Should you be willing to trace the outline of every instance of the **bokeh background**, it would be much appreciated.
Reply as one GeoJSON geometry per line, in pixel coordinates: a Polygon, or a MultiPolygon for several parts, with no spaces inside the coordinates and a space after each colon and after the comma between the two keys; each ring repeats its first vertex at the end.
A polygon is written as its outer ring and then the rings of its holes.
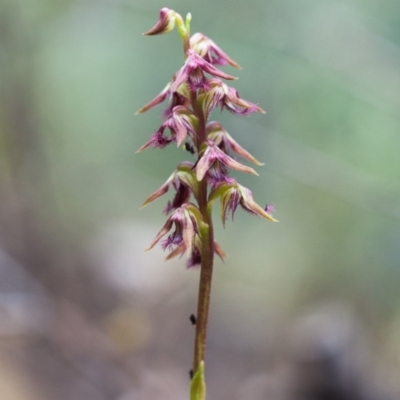
{"type": "Polygon", "coordinates": [[[268,114],[240,118],[223,112],[215,114],[232,136],[264,163],[257,177],[236,175],[261,205],[274,203],[279,224],[269,223],[240,211],[224,230],[216,219],[216,237],[228,255],[225,265],[217,259],[212,298],[206,371],[209,399],[296,400],[386,400],[400,399],[400,3],[395,0],[222,0],[218,1],[104,0],[1,0],[0,11],[0,398],[6,400],[187,400],[194,331],[188,317],[195,310],[199,270],[186,270],[184,259],[165,262],[161,249],[143,252],[163,223],[165,198],[140,211],[141,202],[166,179],[177,163],[192,156],[174,147],[134,154],[161,123],[161,107],[138,117],[133,113],[158,93],[183,62],[181,44],[177,33],[151,38],[140,35],[155,24],[162,6],[193,15],[192,32],[200,31],[215,40],[244,70],[224,69],[241,78],[233,84],[244,98],[260,104],[268,114]]]}

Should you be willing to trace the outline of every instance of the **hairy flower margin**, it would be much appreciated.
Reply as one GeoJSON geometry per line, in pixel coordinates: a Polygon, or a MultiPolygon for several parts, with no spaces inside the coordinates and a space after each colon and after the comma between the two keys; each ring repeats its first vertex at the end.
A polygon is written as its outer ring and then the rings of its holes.
{"type": "MultiPolygon", "coordinates": [[[[167,100],[168,104],[164,112],[165,120],[145,144],[139,148],[138,153],[148,148],[164,148],[173,142],[179,147],[183,144],[197,158],[192,162],[182,162],[163,185],[149,196],[143,204],[142,208],[171,190],[176,193],[164,210],[169,217],[146,251],[152,249],[160,240],[164,250],[169,250],[168,259],[186,254],[188,258],[187,266],[201,265],[204,243],[208,226],[201,209],[201,184],[205,181],[207,193],[207,212],[210,217],[214,201],[220,199],[220,215],[224,226],[229,212],[233,216],[239,205],[248,212],[272,221],[276,221],[270,213],[275,209],[271,206],[261,207],[254,201],[251,191],[229,176],[230,169],[257,175],[255,170],[235,160],[230,153],[234,153],[258,166],[264,165],[232,138],[219,122],[209,120],[213,110],[218,107],[239,115],[248,115],[255,112],[265,113],[259,106],[241,98],[238,91],[221,80],[232,81],[238,79],[218,69],[216,65],[228,65],[239,69],[242,68],[210,39],[201,33],[189,34],[191,17],[189,13],[185,21],[179,14],[169,8],[163,8],[155,26],[144,34],[150,36],[170,32],[176,26],[184,44],[185,60],[183,66],[173,76],[162,91],[152,100],[140,109],[137,114],[145,112],[167,100]]],[[[225,254],[217,242],[213,241],[213,252],[224,260],[225,254]]]]}

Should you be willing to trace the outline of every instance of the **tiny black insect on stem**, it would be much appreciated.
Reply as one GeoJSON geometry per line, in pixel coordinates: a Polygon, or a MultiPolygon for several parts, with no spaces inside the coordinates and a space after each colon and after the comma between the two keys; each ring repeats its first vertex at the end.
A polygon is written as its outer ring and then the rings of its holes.
{"type": "Polygon", "coordinates": [[[193,155],[194,153],[195,155],[195,150],[193,145],[188,142],[186,142],[185,144],[184,142],[183,148],[187,151],[193,155]]]}
{"type": "Polygon", "coordinates": [[[194,369],[190,369],[189,372],[190,379],[192,380],[194,375],[193,370],[194,369]]]}
{"type": "Polygon", "coordinates": [[[196,325],[196,320],[197,322],[196,316],[193,314],[190,315],[190,320],[192,324],[192,325],[196,325]]]}

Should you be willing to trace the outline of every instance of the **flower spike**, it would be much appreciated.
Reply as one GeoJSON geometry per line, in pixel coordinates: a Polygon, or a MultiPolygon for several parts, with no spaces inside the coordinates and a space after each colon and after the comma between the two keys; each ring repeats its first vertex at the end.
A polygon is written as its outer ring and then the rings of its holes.
{"type": "Polygon", "coordinates": [[[255,202],[251,191],[229,176],[230,169],[252,174],[258,175],[254,169],[240,163],[233,158],[233,153],[259,166],[263,164],[259,161],[230,136],[219,122],[209,120],[214,109],[219,108],[240,115],[248,115],[255,112],[265,113],[258,105],[240,97],[238,91],[224,82],[238,79],[222,71],[217,67],[227,65],[240,69],[240,66],[209,38],[200,32],[190,36],[191,13],[184,20],[181,15],[168,8],[163,8],[160,12],[158,23],[145,34],[151,36],[169,32],[176,28],[183,42],[184,62],[182,67],[177,71],[159,94],[137,111],[137,114],[143,113],[162,103],[167,102],[161,125],[139,149],[140,152],[150,147],[163,149],[172,143],[184,148],[186,152],[194,160],[182,162],[162,185],[147,197],[142,208],[169,192],[173,192],[172,199],[168,201],[164,211],[168,216],[166,221],[146,250],[150,250],[160,242],[163,249],[168,251],[166,260],[187,255],[187,267],[201,266],[196,330],[194,363],[191,372],[191,399],[204,400],[206,396],[204,374],[205,343],[213,268],[215,255],[224,260],[226,254],[215,240],[212,216],[213,206],[216,200],[220,199],[220,216],[224,226],[229,212],[233,218],[238,206],[250,213],[272,221],[276,221],[271,214],[274,210],[272,204],[263,208],[255,202]]]}

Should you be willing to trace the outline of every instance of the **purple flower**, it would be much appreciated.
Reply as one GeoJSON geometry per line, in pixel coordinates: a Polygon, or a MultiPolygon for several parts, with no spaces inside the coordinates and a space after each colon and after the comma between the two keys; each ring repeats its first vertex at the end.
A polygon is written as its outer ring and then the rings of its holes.
{"type": "Polygon", "coordinates": [[[174,91],[178,90],[179,86],[187,82],[191,91],[203,88],[208,89],[207,80],[203,74],[206,73],[227,80],[236,80],[237,78],[227,74],[215,67],[200,56],[192,49],[187,50],[187,58],[184,65],[177,73],[171,89],[174,91]]]}
{"type": "Polygon", "coordinates": [[[178,70],[160,93],[136,112],[139,114],[145,112],[166,101],[163,123],[144,145],[139,148],[138,153],[148,148],[164,148],[172,142],[176,143],[178,147],[182,146],[196,158],[195,162],[182,162],[167,180],[144,201],[142,208],[171,190],[173,193],[164,210],[169,217],[148,248],[149,251],[160,241],[163,249],[169,252],[167,259],[186,254],[188,267],[204,264],[206,269],[211,265],[213,252],[223,259],[225,254],[218,244],[213,241],[213,226],[211,222],[212,207],[216,199],[220,198],[220,213],[224,226],[228,213],[233,218],[238,206],[251,213],[273,221],[277,221],[270,215],[274,210],[273,205],[267,205],[264,209],[255,202],[251,191],[237,183],[235,179],[228,177],[231,169],[251,174],[258,175],[254,169],[235,160],[237,155],[259,166],[264,165],[233,139],[220,123],[214,121],[209,122],[210,116],[215,108],[226,109],[235,114],[246,115],[256,112],[265,113],[258,105],[241,98],[237,90],[227,85],[224,80],[236,80],[237,78],[220,70],[217,66],[224,65],[240,68],[240,66],[209,38],[201,33],[196,33],[190,37],[190,13],[183,19],[181,15],[167,8],[163,8],[160,12],[158,23],[144,35],[155,35],[169,32],[176,28],[182,40],[185,59],[183,66],[178,70]]]}
{"type": "Polygon", "coordinates": [[[169,105],[164,112],[164,116],[167,117],[172,111],[176,106],[183,106],[187,108],[190,106],[190,94],[187,85],[181,85],[176,92],[172,92],[171,88],[175,75],[174,77],[159,94],[144,106],[138,110],[135,114],[137,115],[145,112],[165,101],[167,97],[170,99],[169,105]]]}
{"type": "Polygon", "coordinates": [[[196,175],[198,180],[201,181],[214,162],[218,161],[228,167],[242,172],[258,175],[255,170],[236,161],[229,156],[225,153],[211,140],[207,140],[207,146],[204,151],[201,155],[201,157],[196,166],[196,175]]]}
{"type": "Polygon", "coordinates": [[[149,147],[158,148],[163,148],[172,142],[175,141],[178,147],[183,143],[189,132],[194,137],[196,130],[197,119],[193,113],[187,108],[183,106],[175,106],[167,119],[155,133],[151,136],[150,140],[138,149],[137,152],[141,152],[149,147]],[[170,137],[165,137],[164,132],[168,128],[170,132],[170,137]]]}
{"type": "Polygon", "coordinates": [[[165,137],[163,133],[165,128],[161,129],[161,128],[153,134],[147,142],[136,151],[136,153],[138,153],[148,148],[148,147],[159,148],[164,148],[172,142],[175,140],[171,137],[165,137]]]}
{"type": "Polygon", "coordinates": [[[184,250],[188,256],[191,254],[195,238],[198,233],[198,223],[202,218],[200,212],[196,206],[191,203],[186,203],[173,212],[148,248],[145,250],[147,251],[153,248],[160,240],[163,237],[171,230],[174,225],[175,229],[162,244],[163,249],[173,249],[177,247],[184,246],[184,250]]]}
{"type": "Polygon", "coordinates": [[[238,91],[233,88],[228,86],[219,79],[211,79],[207,82],[210,88],[205,95],[204,106],[204,111],[209,115],[215,107],[219,106],[222,110],[224,108],[233,113],[243,115],[247,115],[256,112],[266,113],[262,109],[255,104],[240,98],[238,91]]]}
{"type": "Polygon", "coordinates": [[[244,210],[245,210],[274,222],[278,222],[272,216],[254,201],[251,190],[237,183],[235,180],[231,180],[235,182],[227,184],[223,183],[213,189],[210,194],[208,200],[209,204],[213,204],[218,197],[220,198],[220,213],[221,219],[224,225],[229,212],[231,212],[232,220],[239,204],[244,210]]]}
{"type": "Polygon", "coordinates": [[[182,162],[177,168],[160,188],[153,192],[144,202],[141,207],[142,208],[146,206],[155,200],[167,193],[171,187],[175,189],[176,193],[173,200],[169,202],[164,212],[168,214],[172,210],[180,207],[185,203],[189,202],[191,193],[197,196],[198,192],[198,182],[193,173],[193,163],[189,162],[182,162]]]}
{"type": "Polygon", "coordinates": [[[265,165],[260,162],[234,140],[222,126],[219,122],[214,121],[207,124],[206,131],[208,138],[214,141],[214,142],[223,152],[228,153],[229,149],[235,152],[235,153],[259,166],[265,165]]]}
{"type": "Polygon", "coordinates": [[[241,67],[233,60],[221,49],[212,40],[201,33],[195,33],[190,39],[190,47],[198,54],[204,59],[211,64],[216,65],[230,65],[236,68],[241,69],[241,67]]]}

